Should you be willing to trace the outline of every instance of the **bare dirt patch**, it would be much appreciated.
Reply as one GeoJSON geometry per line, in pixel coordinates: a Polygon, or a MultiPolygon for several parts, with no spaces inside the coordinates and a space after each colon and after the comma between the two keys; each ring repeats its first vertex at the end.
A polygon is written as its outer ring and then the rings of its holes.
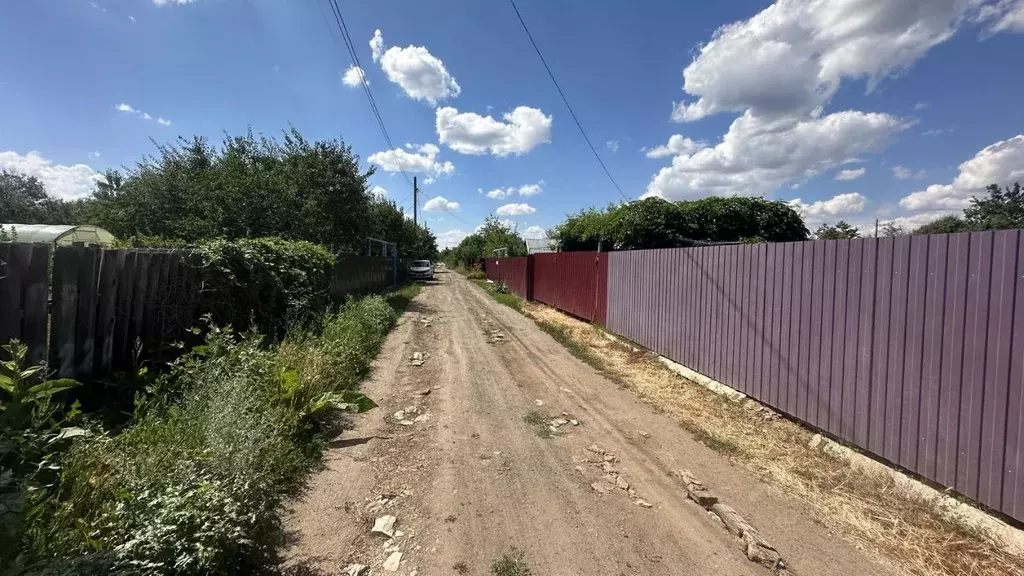
{"type": "Polygon", "coordinates": [[[814,433],[768,411],[751,401],[736,402],[672,373],[650,353],[606,338],[597,328],[540,304],[527,303],[523,311],[550,332],[561,332],[557,340],[571,339],[570,350],[580,359],[597,358],[595,368],[635,393],[655,410],[667,414],[706,446],[727,455],[771,484],[808,502],[815,510],[819,521],[858,546],[878,550],[893,566],[904,572],[923,576],[956,575],[1024,575],[1024,560],[988,533],[939,510],[939,503],[886,474],[863,470],[812,445],[814,433]]]}

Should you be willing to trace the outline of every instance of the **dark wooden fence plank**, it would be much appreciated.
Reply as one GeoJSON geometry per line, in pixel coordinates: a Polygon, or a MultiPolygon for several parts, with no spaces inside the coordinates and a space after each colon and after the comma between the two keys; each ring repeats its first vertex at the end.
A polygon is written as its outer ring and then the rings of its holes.
{"type": "Polygon", "coordinates": [[[117,252],[112,250],[101,250],[99,260],[99,269],[97,288],[97,313],[95,327],[95,335],[96,345],[94,355],[94,372],[98,374],[105,374],[110,372],[112,366],[117,288],[119,273],[117,266],[117,252]]]}
{"type": "Polygon", "coordinates": [[[60,247],[55,252],[53,263],[53,302],[51,308],[51,317],[49,367],[60,377],[73,377],[75,373],[75,345],[78,305],[78,289],[79,273],[78,269],[81,259],[76,255],[83,249],[68,247],[60,247]]]}
{"type": "Polygon", "coordinates": [[[25,283],[29,278],[29,270],[32,253],[32,245],[24,243],[0,243],[0,345],[5,345],[12,339],[16,338],[20,340],[22,336],[23,316],[23,288],[25,283]]]}
{"type": "Polygon", "coordinates": [[[96,308],[97,300],[97,288],[100,248],[87,247],[78,249],[77,254],[80,258],[78,284],[78,303],[75,344],[75,369],[76,377],[84,377],[92,375],[94,366],[96,308]]]}
{"type": "Polygon", "coordinates": [[[23,297],[22,340],[28,347],[27,361],[29,365],[39,365],[47,360],[47,339],[49,328],[48,296],[49,290],[49,272],[51,248],[50,244],[33,244],[30,266],[26,281],[23,286],[23,297]]]}

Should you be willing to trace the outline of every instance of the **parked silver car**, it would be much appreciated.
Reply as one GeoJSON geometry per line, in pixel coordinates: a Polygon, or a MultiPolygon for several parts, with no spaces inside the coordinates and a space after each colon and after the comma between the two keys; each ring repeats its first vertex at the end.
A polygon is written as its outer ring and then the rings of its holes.
{"type": "Polygon", "coordinates": [[[415,260],[410,265],[408,269],[408,278],[414,280],[433,280],[434,276],[434,267],[430,260],[415,260]]]}

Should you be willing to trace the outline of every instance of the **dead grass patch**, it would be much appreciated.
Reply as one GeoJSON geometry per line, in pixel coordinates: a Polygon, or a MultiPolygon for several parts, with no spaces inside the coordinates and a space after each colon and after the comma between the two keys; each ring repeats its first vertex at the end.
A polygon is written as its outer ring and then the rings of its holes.
{"type": "Polygon", "coordinates": [[[560,342],[571,341],[570,352],[583,360],[600,359],[592,366],[633,391],[651,406],[676,420],[702,443],[733,458],[764,479],[809,503],[819,511],[818,518],[839,534],[859,544],[875,548],[900,571],[920,576],[1024,576],[1024,558],[1014,555],[988,533],[941,512],[938,500],[921,494],[888,474],[854,467],[845,460],[808,446],[813,433],[786,419],[764,420],[755,403],[732,401],[674,373],[648,353],[608,339],[590,325],[542,305],[527,302],[524,312],[560,342]]]}

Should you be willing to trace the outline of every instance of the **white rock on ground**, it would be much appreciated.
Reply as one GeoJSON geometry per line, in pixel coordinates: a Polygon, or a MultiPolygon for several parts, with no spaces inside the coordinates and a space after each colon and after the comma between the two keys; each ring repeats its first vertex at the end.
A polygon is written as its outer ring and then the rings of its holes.
{"type": "Polygon", "coordinates": [[[371,531],[371,534],[376,534],[385,536],[389,538],[393,537],[395,533],[394,526],[397,517],[390,515],[386,515],[377,518],[371,531]]]}
{"type": "Polygon", "coordinates": [[[402,552],[392,552],[388,557],[383,564],[383,569],[388,572],[396,572],[399,568],[402,556],[402,552]]]}

